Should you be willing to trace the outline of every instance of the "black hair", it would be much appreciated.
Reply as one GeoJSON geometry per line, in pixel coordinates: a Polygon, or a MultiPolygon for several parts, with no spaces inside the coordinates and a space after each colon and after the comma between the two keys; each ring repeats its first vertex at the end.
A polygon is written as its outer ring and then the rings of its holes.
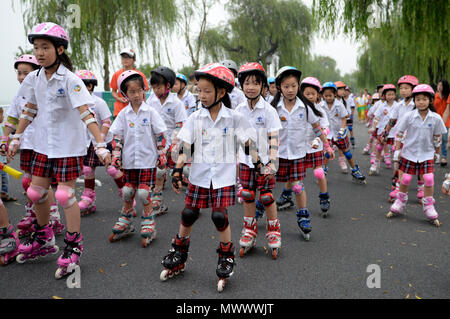
{"type": "Polygon", "coordinates": [[[128,87],[129,82],[134,81],[138,82],[142,87],[145,91],[145,85],[143,77],[139,74],[133,74],[124,81],[121,83],[120,90],[126,94],[128,87]]]}
{"type": "Polygon", "coordinates": [[[450,87],[449,83],[446,79],[442,79],[437,83],[442,83],[443,88],[442,92],[443,100],[446,101],[447,101],[448,97],[450,94],[450,87]]]}
{"type": "Polygon", "coordinates": [[[413,110],[416,109],[415,101],[415,97],[420,94],[423,94],[428,96],[430,101],[429,104],[428,109],[430,109],[430,111],[437,113],[437,111],[434,106],[434,96],[432,94],[428,93],[417,93],[412,96],[412,97],[414,101],[414,106],[413,110]]]}
{"type": "Polygon", "coordinates": [[[267,77],[260,71],[254,70],[256,71],[245,72],[243,75],[243,76],[238,77],[238,78],[241,88],[243,88],[243,85],[247,78],[251,76],[254,76],[256,81],[258,84],[262,84],[262,88],[263,90],[266,83],[267,85],[267,77]]]}
{"type": "Polygon", "coordinates": [[[165,87],[168,83],[168,81],[161,75],[157,73],[152,73],[150,80],[150,84],[153,86],[154,85],[159,85],[163,84],[165,87]]]}
{"type": "Polygon", "coordinates": [[[62,64],[68,69],[72,72],[73,72],[73,66],[71,61],[68,55],[64,52],[60,55],[59,54],[58,58],[61,64],[62,64]]]}

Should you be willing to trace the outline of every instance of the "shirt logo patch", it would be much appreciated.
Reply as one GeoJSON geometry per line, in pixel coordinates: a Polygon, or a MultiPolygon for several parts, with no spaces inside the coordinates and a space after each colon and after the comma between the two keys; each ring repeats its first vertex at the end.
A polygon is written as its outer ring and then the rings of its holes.
{"type": "Polygon", "coordinates": [[[61,95],[65,94],[64,93],[64,89],[63,88],[59,88],[58,90],[58,94],[61,95]]]}
{"type": "Polygon", "coordinates": [[[80,92],[81,90],[81,86],[77,84],[77,85],[74,86],[74,91],[76,92],[80,92]]]}
{"type": "Polygon", "coordinates": [[[285,120],[286,122],[286,117],[282,116],[281,118],[280,116],[280,121],[284,122],[285,120]]]}
{"type": "Polygon", "coordinates": [[[142,125],[145,126],[150,126],[149,120],[146,118],[145,117],[142,121],[142,125]]]}
{"type": "Polygon", "coordinates": [[[300,113],[299,116],[300,119],[304,118],[303,117],[303,113],[300,113]]]}
{"type": "Polygon", "coordinates": [[[168,108],[167,111],[169,114],[171,112],[171,108],[168,108]]]}
{"type": "Polygon", "coordinates": [[[431,122],[430,124],[429,122],[428,127],[430,127],[431,129],[432,125],[431,122]]]}
{"type": "Polygon", "coordinates": [[[130,122],[129,125],[130,128],[135,128],[135,124],[132,122],[130,122]]]}

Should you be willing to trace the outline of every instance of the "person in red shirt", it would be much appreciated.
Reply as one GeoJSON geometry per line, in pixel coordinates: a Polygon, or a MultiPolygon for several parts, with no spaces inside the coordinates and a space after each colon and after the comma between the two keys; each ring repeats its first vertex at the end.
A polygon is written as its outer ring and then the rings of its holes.
{"type": "Polygon", "coordinates": [[[127,106],[129,102],[121,93],[117,85],[117,81],[119,76],[125,71],[129,70],[133,70],[139,73],[143,77],[145,85],[145,91],[149,90],[148,82],[144,74],[135,68],[136,56],[134,50],[127,48],[122,50],[120,54],[121,55],[123,68],[118,71],[114,73],[110,83],[110,87],[112,90],[112,96],[117,100],[114,104],[114,108],[113,117],[115,118],[121,110],[127,106]]]}
{"type": "Polygon", "coordinates": [[[442,135],[441,156],[441,166],[447,166],[447,159],[446,161],[447,153],[448,129],[450,126],[450,119],[447,115],[447,121],[444,117],[444,113],[450,106],[450,95],[449,97],[450,89],[449,84],[447,80],[444,79],[440,81],[439,80],[437,88],[437,93],[435,94],[434,105],[438,114],[442,117],[445,122],[445,125],[447,129],[447,133],[442,135]]]}

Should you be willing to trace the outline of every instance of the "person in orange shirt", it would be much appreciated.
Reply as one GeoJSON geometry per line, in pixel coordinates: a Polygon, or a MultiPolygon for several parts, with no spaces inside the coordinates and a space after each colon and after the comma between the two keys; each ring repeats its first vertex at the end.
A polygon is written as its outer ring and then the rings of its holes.
{"type": "MultiPolygon", "coordinates": [[[[444,79],[438,82],[437,90],[434,101],[434,105],[438,114],[444,119],[444,113],[449,106],[450,102],[450,95],[449,97],[450,89],[449,84],[447,80],[444,79]]],[[[447,159],[446,161],[447,153],[448,131],[450,124],[450,118],[446,118],[445,125],[447,129],[447,133],[442,135],[441,156],[441,163],[440,161],[441,166],[447,166],[447,159]]]]}
{"type": "Polygon", "coordinates": [[[123,68],[118,71],[114,73],[112,79],[110,83],[110,87],[112,90],[112,96],[117,100],[114,104],[114,108],[113,117],[115,118],[122,109],[126,107],[129,103],[127,99],[121,94],[119,89],[117,86],[117,81],[119,76],[125,71],[129,70],[133,70],[139,73],[143,77],[145,85],[145,91],[149,90],[148,82],[144,74],[135,68],[136,56],[135,51],[129,48],[125,48],[127,49],[122,50],[120,54],[121,55],[123,68]]]}

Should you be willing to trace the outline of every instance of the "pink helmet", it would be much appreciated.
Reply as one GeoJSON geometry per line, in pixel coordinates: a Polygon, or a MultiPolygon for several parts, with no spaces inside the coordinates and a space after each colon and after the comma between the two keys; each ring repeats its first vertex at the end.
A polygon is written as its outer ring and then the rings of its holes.
{"type": "Polygon", "coordinates": [[[317,88],[319,92],[323,89],[322,88],[320,81],[316,78],[312,77],[306,77],[301,83],[301,88],[304,85],[310,85],[317,88]]]}
{"type": "Polygon", "coordinates": [[[123,96],[127,96],[126,95],[122,89],[122,82],[123,84],[125,80],[132,76],[137,76],[141,77],[141,75],[137,72],[133,70],[127,70],[120,74],[117,81],[117,85],[119,89],[123,96]]]}
{"type": "Polygon", "coordinates": [[[195,71],[194,75],[197,81],[200,77],[204,76],[210,79],[214,82],[222,85],[226,90],[229,94],[234,88],[235,80],[233,72],[228,68],[218,63],[210,63],[195,71]]]}
{"type": "Polygon", "coordinates": [[[418,85],[419,83],[418,79],[414,76],[410,75],[403,75],[398,81],[397,85],[404,84],[409,84],[414,87],[418,85]]]}
{"type": "Polygon", "coordinates": [[[28,35],[28,39],[31,44],[33,44],[35,38],[45,38],[50,40],[54,43],[56,47],[63,45],[67,50],[69,42],[69,38],[67,34],[64,29],[60,26],[54,23],[50,22],[43,22],[43,23],[36,25],[28,35]]]}
{"type": "Polygon", "coordinates": [[[76,77],[77,75],[81,80],[82,78],[83,82],[92,83],[95,85],[97,85],[97,79],[93,73],[91,71],[87,70],[80,70],[75,73],[76,77]]]}
{"type": "Polygon", "coordinates": [[[418,94],[428,94],[432,97],[434,97],[435,93],[431,86],[427,84],[418,84],[414,89],[412,93],[413,97],[418,94]]]}
{"type": "Polygon", "coordinates": [[[386,84],[383,86],[382,93],[382,94],[386,94],[384,93],[388,90],[392,90],[396,91],[396,86],[392,84],[386,84]]]}
{"type": "Polygon", "coordinates": [[[27,54],[23,54],[25,55],[22,55],[18,58],[16,60],[14,64],[14,68],[17,69],[19,63],[28,63],[32,65],[35,69],[39,68],[40,66],[36,59],[34,55],[27,54]]]}

